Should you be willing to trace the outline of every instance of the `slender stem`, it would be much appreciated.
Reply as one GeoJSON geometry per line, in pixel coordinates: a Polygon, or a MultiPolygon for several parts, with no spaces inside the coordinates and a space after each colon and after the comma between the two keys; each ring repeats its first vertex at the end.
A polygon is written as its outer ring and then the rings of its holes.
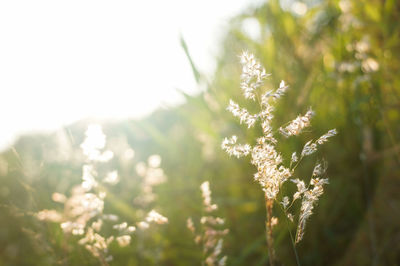
{"type": "Polygon", "coordinates": [[[103,255],[104,254],[99,254],[99,259],[101,266],[109,266],[108,262],[106,260],[103,255]]]}
{"type": "Polygon", "coordinates": [[[284,208],[278,203],[285,217],[285,219],[287,227],[290,237],[294,253],[295,253],[296,261],[297,265],[300,266],[301,266],[300,263],[297,251],[294,240],[289,224],[287,214],[284,208]]]}
{"type": "Polygon", "coordinates": [[[295,165],[291,170],[293,172],[297,167],[300,163],[304,156],[302,154],[298,161],[295,165]]]}
{"type": "Polygon", "coordinates": [[[256,92],[258,91],[255,91],[255,95],[258,103],[261,109],[262,109],[263,105],[262,107],[261,96],[256,92]]]}
{"type": "Polygon", "coordinates": [[[273,203],[274,203],[273,199],[268,199],[266,195],[265,197],[266,205],[266,217],[267,221],[266,222],[266,236],[268,252],[269,261],[271,266],[274,266],[275,264],[274,262],[276,261],[275,257],[275,253],[273,245],[272,226],[271,220],[272,218],[272,211],[273,203]]]}
{"type": "MultiPolygon", "coordinates": [[[[296,230],[295,241],[295,243],[297,243],[301,240],[300,239],[299,240],[300,236],[303,232],[302,225],[303,221],[299,221],[299,223],[296,230]]],[[[300,214],[301,216],[301,213],[300,214]]]]}
{"type": "Polygon", "coordinates": [[[300,266],[300,263],[296,247],[295,248],[295,243],[293,238],[291,230],[290,231],[289,226],[287,222],[288,228],[288,229],[290,236],[293,249],[295,254],[296,260],[297,265],[300,266]]]}

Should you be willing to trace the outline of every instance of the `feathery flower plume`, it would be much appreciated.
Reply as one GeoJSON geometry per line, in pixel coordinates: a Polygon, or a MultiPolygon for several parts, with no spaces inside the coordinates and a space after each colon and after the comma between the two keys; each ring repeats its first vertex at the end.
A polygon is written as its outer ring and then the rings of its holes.
{"type": "MultiPolygon", "coordinates": [[[[312,154],[317,151],[318,146],[328,141],[329,138],[337,134],[337,130],[333,129],[315,141],[311,140],[305,144],[299,156],[296,151],[292,153],[289,166],[285,165],[281,153],[276,150],[277,141],[274,135],[272,124],[274,105],[278,99],[282,97],[289,87],[282,80],[277,90],[262,92],[263,82],[267,75],[265,70],[251,53],[243,52],[241,59],[242,66],[241,86],[245,98],[253,100],[257,97],[261,100],[259,113],[251,115],[247,110],[230,100],[228,110],[243,123],[247,124],[248,128],[253,127],[259,119],[264,136],[259,137],[254,145],[244,144],[237,144],[237,137],[225,138],[220,146],[230,155],[238,158],[244,156],[251,155],[251,162],[257,169],[254,178],[261,186],[265,194],[265,200],[267,217],[266,226],[267,240],[270,262],[272,266],[275,261],[273,245],[272,228],[278,221],[272,215],[273,204],[280,196],[281,187],[289,180],[297,185],[298,190],[293,196],[292,202],[288,196],[283,196],[280,203],[290,221],[294,219],[293,214],[287,212],[295,200],[302,199],[302,204],[299,216],[296,243],[302,239],[306,221],[311,214],[314,205],[323,192],[322,186],[327,183],[327,179],[318,179],[326,171],[326,163],[317,164],[313,172],[312,178],[308,186],[301,180],[293,178],[295,169],[304,157],[312,154]]],[[[300,115],[285,125],[278,128],[278,132],[285,137],[300,135],[311,123],[311,119],[314,113],[310,108],[304,115],[300,115]]]]}

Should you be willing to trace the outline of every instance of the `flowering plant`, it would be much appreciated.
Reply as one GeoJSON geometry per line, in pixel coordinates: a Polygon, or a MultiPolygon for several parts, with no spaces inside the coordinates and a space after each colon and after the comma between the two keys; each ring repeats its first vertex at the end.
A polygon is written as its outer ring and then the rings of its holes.
{"type": "Polygon", "coordinates": [[[260,120],[263,135],[259,137],[254,145],[237,143],[237,137],[225,138],[222,143],[222,148],[230,155],[239,158],[244,156],[251,155],[251,162],[257,169],[254,178],[261,186],[265,194],[266,214],[266,232],[270,263],[274,264],[275,257],[273,245],[272,226],[277,223],[277,219],[272,214],[274,202],[279,203],[289,220],[295,222],[294,215],[289,211],[296,200],[301,200],[301,206],[297,221],[298,221],[296,236],[292,240],[293,244],[299,242],[303,237],[306,223],[318,199],[323,193],[323,185],[328,183],[327,179],[323,177],[327,167],[325,162],[317,162],[314,168],[310,182],[306,187],[305,181],[293,177],[295,170],[303,158],[316,152],[319,146],[327,142],[329,138],[337,134],[335,129],[330,130],[315,141],[311,140],[306,143],[299,155],[295,152],[291,155],[289,166],[285,161],[281,153],[277,151],[276,146],[278,142],[274,135],[278,132],[286,138],[298,135],[311,125],[311,119],[314,113],[310,108],[304,115],[300,115],[288,123],[274,130],[271,123],[273,119],[274,103],[284,95],[288,87],[285,82],[281,81],[278,89],[264,92],[262,86],[264,81],[268,76],[265,70],[252,54],[244,51],[241,57],[242,69],[241,86],[245,98],[259,103],[260,113],[252,114],[247,110],[231,100],[227,109],[236,117],[249,128],[253,127],[260,120]],[[289,180],[297,185],[297,191],[290,200],[289,196],[280,196],[281,188],[289,180]],[[278,202],[278,198],[282,198],[282,202],[278,202]]]}

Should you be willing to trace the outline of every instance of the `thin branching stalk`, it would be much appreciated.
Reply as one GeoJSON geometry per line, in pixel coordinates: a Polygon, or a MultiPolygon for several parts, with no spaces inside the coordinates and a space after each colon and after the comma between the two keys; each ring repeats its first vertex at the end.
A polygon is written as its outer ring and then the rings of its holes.
{"type": "MultiPolygon", "coordinates": [[[[283,96],[288,88],[285,82],[281,81],[278,88],[274,90],[264,91],[263,82],[268,76],[265,70],[254,56],[244,51],[241,57],[242,66],[241,87],[245,98],[259,104],[260,111],[254,115],[231,99],[227,109],[244,124],[249,128],[253,127],[259,122],[262,129],[263,135],[257,138],[255,144],[238,144],[236,136],[224,139],[221,146],[230,155],[238,158],[249,155],[251,156],[251,162],[257,169],[254,178],[261,186],[265,194],[266,216],[266,234],[268,254],[270,265],[275,265],[277,261],[274,249],[273,226],[278,223],[278,219],[272,215],[274,202],[280,198],[283,211],[288,220],[294,223],[294,215],[288,211],[296,200],[301,200],[301,205],[297,220],[298,222],[295,240],[290,233],[293,246],[303,238],[306,222],[312,213],[314,206],[323,192],[323,186],[328,183],[328,179],[324,177],[327,166],[325,161],[317,161],[308,184],[304,181],[294,177],[295,170],[304,158],[316,152],[319,146],[327,142],[329,138],[337,134],[334,128],[317,139],[313,139],[307,142],[299,154],[296,150],[288,160],[277,150],[277,144],[279,139],[275,138],[276,133],[280,133],[286,139],[303,133],[306,128],[311,126],[311,119],[314,114],[310,107],[304,115],[299,115],[291,121],[282,125],[277,129],[273,127],[272,122],[274,115],[274,106],[277,100],[283,96]],[[297,185],[297,190],[292,197],[280,195],[281,187],[287,183],[293,183],[297,185]]],[[[297,263],[299,264],[297,252],[294,247],[297,263]]]]}

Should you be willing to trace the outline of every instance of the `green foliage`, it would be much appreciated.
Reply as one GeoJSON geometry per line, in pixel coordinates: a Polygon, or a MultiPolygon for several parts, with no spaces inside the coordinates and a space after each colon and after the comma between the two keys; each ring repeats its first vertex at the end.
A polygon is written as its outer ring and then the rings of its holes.
{"type": "MultiPolygon", "coordinates": [[[[400,7],[398,1],[305,1],[309,11],[303,16],[298,15],[287,7],[276,0],[271,0],[258,8],[250,9],[232,20],[221,47],[213,77],[205,77],[195,68],[195,62],[190,61],[196,80],[208,89],[195,96],[186,96],[186,104],[167,110],[159,110],[144,120],[105,125],[104,130],[110,143],[124,141],[137,152],[133,161],[125,165],[118,158],[112,161],[112,167],[118,169],[122,182],[111,191],[115,197],[105,203],[107,209],[134,223],[135,213],[129,213],[135,191],[135,164],[155,152],[163,158],[162,166],[168,177],[168,182],[157,187],[157,204],[164,215],[169,218],[169,224],[146,235],[134,237],[130,246],[123,248],[112,246],[113,265],[199,265],[201,260],[201,248],[194,244],[191,233],[186,228],[186,219],[190,216],[196,218],[201,216],[201,199],[198,187],[204,180],[210,180],[214,200],[219,206],[218,216],[225,217],[230,233],[226,238],[223,251],[228,255],[228,265],[265,265],[268,260],[265,246],[263,193],[252,178],[253,169],[246,160],[231,159],[219,148],[222,138],[242,131],[241,126],[225,109],[231,97],[250,110],[255,109],[244,101],[240,102],[240,67],[238,56],[243,49],[254,52],[271,75],[266,85],[276,89],[281,79],[290,85],[290,90],[280,103],[276,113],[278,122],[288,121],[312,106],[316,113],[311,131],[296,140],[290,138],[278,147],[284,153],[301,148],[308,139],[318,137],[330,128],[337,128],[340,133],[317,154],[328,158],[330,183],[307,227],[305,237],[297,248],[302,265],[393,265],[400,260],[399,230],[400,218],[400,23],[400,7]],[[258,36],[249,36],[245,26],[250,20],[260,26],[258,36]]],[[[83,139],[86,121],[64,129],[61,134],[64,141],[60,143],[60,135],[23,137],[0,157],[0,265],[97,265],[96,261],[83,247],[77,246],[74,236],[66,236],[56,224],[39,222],[33,215],[36,211],[61,207],[51,201],[52,191],[67,193],[72,186],[80,182],[82,164],[79,146],[83,139]]],[[[276,208],[273,213],[281,220],[276,229],[275,248],[283,265],[295,265],[295,258],[281,212],[276,208]]],[[[309,176],[316,157],[310,157],[299,170],[302,177],[309,176]]],[[[250,141],[260,134],[255,128],[246,135],[238,136],[250,141]]],[[[187,55],[190,49],[181,41],[187,55]]],[[[107,146],[117,154],[116,146],[107,146]]]]}

